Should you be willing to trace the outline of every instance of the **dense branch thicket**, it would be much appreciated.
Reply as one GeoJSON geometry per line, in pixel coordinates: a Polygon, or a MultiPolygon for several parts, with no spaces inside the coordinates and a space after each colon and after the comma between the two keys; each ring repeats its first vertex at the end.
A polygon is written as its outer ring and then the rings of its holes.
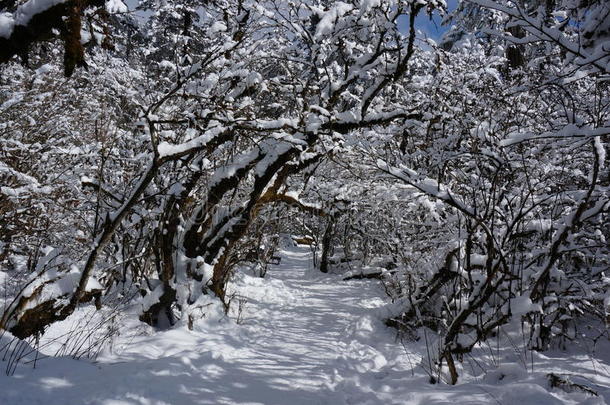
{"type": "Polygon", "coordinates": [[[610,303],[608,288],[610,185],[607,154],[610,131],[610,7],[606,2],[465,0],[445,19],[452,24],[440,45],[421,38],[414,18],[423,13],[445,13],[444,1],[253,1],[243,0],[139,2],[145,18],[117,3],[57,2],[35,8],[29,3],[0,5],[0,209],[0,269],[9,275],[0,326],[21,339],[39,335],[52,323],[69,317],[78,307],[92,301],[101,309],[128,295],[141,309],[137,317],[153,326],[194,325],[211,299],[230,306],[226,288],[235,266],[254,261],[262,277],[284,234],[312,245],[321,272],[374,267],[393,302],[389,323],[415,339],[423,328],[431,328],[441,336],[435,360],[440,370],[446,364],[453,384],[459,379],[454,362],[514,320],[522,323],[532,349],[543,350],[559,339],[574,339],[582,315],[605,319],[610,303]]]}

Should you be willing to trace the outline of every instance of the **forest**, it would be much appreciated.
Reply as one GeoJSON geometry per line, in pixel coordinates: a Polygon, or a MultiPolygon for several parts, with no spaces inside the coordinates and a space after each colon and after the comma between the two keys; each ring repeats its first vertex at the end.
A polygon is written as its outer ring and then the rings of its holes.
{"type": "Polygon", "coordinates": [[[415,404],[607,404],[610,398],[610,2],[603,0],[126,0],[0,0],[0,370],[0,403],[13,404],[415,404]]]}

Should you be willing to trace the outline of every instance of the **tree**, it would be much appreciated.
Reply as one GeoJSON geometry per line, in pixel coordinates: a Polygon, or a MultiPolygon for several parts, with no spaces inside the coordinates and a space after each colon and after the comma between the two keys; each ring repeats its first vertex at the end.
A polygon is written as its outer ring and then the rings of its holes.
{"type": "Polygon", "coordinates": [[[466,0],[453,15],[454,27],[440,47],[429,41],[419,46],[414,17],[445,7],[441,1],[295,1],[211,1],[199,8],[188,0],[178,0],[159,5],[144,1],[139,5],[152,13],[146,22],[122,14],[107,18],[109,32],[115,32],[113,49],[88,48],[89,73],[81,69],[58,87],[57,44],[37,44],[29,54],[36,73],[12,62],[2,66],[3,152],[0,169],[9,186],[1,188],[0,212],[7,217],[0,258],[21,270],[0,321],[0,327],[23,339],[41,333],[50,323],[69,317],[84,301],[93,300],[102,308],[127,292],[141,306],[140,319],[156,327],[192,326],[211,299],[230,307],[227,286],[235,266],[247,259],[247,245],[254,242],[256,255],[281,232],[300,229],[314,242],[321,272],[345,267],[374,269],[398,311],[387,322],[416,338],[423,328],[432,328],[441,336],[431,376],[448,365],[450,383],[458,380],[456,362],[512,322],[523,322],[530,349],[543,350],[559,338],[573,338],[580,313],[603,316],[608,294],[602,273],[608,266],[608,195],[607,150],[609,114],[607,24],[606,2],[530,2],[466,0]],[[397,23],[402,16],[409,18],[408,32],[401,32],[397,23]],[[270,217],[276,212],[298,213],[280,221],[270,217]],[[51,94],[59,94],[61,102],[50,105],[51,94]],[[23,212],[17,206],[25,200],[31,208],[23,212]]]}
{"type": "MultiPolygon", "coordinates": [[[[498,328],[516,318],[526,322],[531,348],[540,350],[548,347],[554,337],[572,338],[579,314],[588,313],[604,317],[602,269],[607,267],[607,241],[603,224],[607,222],[608,196],[608,176],[600,170],[607,165],[607,87],[599,78],[605,71],[605,64],[597,63],[608,56],[595,43],[578,50],[574,45],[580,36],[600,37],[594,32],[605,25],[599,23],[598,14],[572,11],[570,15],[597,23],[572,24],[547,17],[567,10],[562,2],[555,11],[515,2],[474,2],[466,2],[466,6],[478,5],[477,14],[491,11],[493,26],[476,26],[483,32],[508,41],[507,48],[517,44],[526,64],[515,64],[510,54],[486,47],[487,39],[466,35],[453,45],[454,51],[446,65],[436,68],[431,98],[439,106],[429,119],[411,126],[404,140],[392,139],[390,145],[374,149],[379,170],[443,204],[444,215],[453,219],[442,226],[454,231],[453,240],[435,271],[405,288],[406,310],[389,322],[409,329],[424,325],[439,331],[443,337],[438,354],[439,365],[446,360],[454,384],[458,377],[453,357],[462,355],[498,332],[498,328]],[[525,34],[519,38],[510,37],[496,26],[499,22],[522,29],[525,34]],[[563,30],[553,27],[561,22],[563,30]],[[388,158],[387,149],[395,151],[388,158]]],[[[597,11],[604,10],[604,5],[595,3],[590,6],[597,11]]]]}
{"type": "MultiPolygon", "coordinates": [[[[405,39],[396,26],[398,17],[407,12],[412,20],[424,6],[418,3],[356,4],[338,3],[328,7],[306,2],[290,4],[271,2],[260,4],[238,1],[209,5],[198,29],[197,52],[190,48],[187,60],[161,51],[162,46],[153,45],[160,58],[172,58],[157,64],[166,75],[151,92],[135,97],[141,109],[136,134],[149,140],[139,154],[149,162],[132,176],[133,186],[121,193],[102,192],[104,200],[114,195],[119,205],[111,205],[99,216],[91,246],[80,265],[76,289],[49,296],[45,292],[59,279],[42,275],[34,277],[35,288],[26,289],[7,307],[1,325],[21,338],[40,332],[50,323],[69,316],[80,302],[88,298],[93,278],[113,279],[99,270],[98,259],[117,246],[121,234],[130,239],[130,245],[139,247],[122,260],[132,260],[137,252],[153,252],[154,262],[128,266],[129,278],[149,277],[155,273],[158,281],[138,282],[145,296],[141,318],[156,325],[164,319],[173,324],[173,309],[178,309],[181,318],[191,323],[209,290],[225,303],[225,288],[230,272],[234,249],[264,205],[289,199],[284,189],[286,180],[328,156],[349,132],[386,125],[414,114],[398,100],[381,99],[406,72],[415,50],[415,29],[405,39]],[[281,56],[271,59],[268,49],[273,49],[281,56]],[[284,100],[282,105],[269,100],[284,100]]],[[[177,44],[189,43],[190,30],[183,30],[177,44]]],[[[148,27],[155,32],[157,26],[154,19],[148,27]]],[[[116,284],[108,282],[106,296],[116,284]]],[[[180,18],[188,21],[189,10],[180,18]]]]}

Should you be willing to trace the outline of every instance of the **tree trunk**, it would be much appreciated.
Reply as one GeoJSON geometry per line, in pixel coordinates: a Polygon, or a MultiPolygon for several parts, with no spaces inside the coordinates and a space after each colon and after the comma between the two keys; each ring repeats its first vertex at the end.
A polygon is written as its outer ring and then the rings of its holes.
{"type": "Polygon", "coordinates": [[[332,239],[334,232],[335,219],[333,217],[329,217],[322,241],[322,255],[320,265],[320,271],[324,273],[328,273],[329,269],[329,257],[332,247],[332,239]]]}

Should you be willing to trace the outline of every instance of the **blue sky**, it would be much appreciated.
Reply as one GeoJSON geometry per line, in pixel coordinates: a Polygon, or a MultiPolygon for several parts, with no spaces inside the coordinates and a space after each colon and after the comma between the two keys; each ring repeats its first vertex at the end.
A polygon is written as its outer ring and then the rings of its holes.
{"type": "MultiPolygon", "coordinates": [[[[441,26],[442,18],[436,13],[434,13],[432,19],[426,13],[422,11],[416,19],[416,28],[424,32],[431,38],[437,42],[449,28],[449,26],[441,26]]],[[[399,27],[406,32],[408,31],[409,27],[408,16],[404,16],[399,19],[399,27]]],[[[448,11],[452,11],[457,7],[458,0],[447,0],[448,11]]]]}

